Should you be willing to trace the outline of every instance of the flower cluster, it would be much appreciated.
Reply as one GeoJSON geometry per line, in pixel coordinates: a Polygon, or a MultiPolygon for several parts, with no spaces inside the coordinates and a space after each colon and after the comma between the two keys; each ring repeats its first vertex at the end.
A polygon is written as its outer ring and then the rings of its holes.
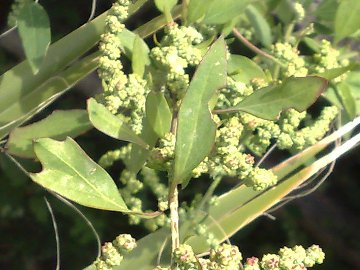
{"type": "MultiPolygon", "coordinates": [[[[319,73],[325,72],[327,70],[347,66],[350,62],[346,59],[339,61],[338,59],[340,55],[340,52],[336,49],[332,47],[330,42],[327,40],[323,39],[321,42],[320,49],[319,47],[319,52],[314,55],[313,59],[315,67],[314,68],[314,72],[319,73]]],[[[344,74],[334,79],[334,82],[339,82],[345,79],[346,78],[346,74],[344,74]]]]}
{"type": "Polygon", "coordinates": [[[176,23],[174,23],[165,28],[165,35],[159,45],[151,50],[150,55],[156,66],[161,70],[166,73],[166,83],[165,88],[179,101],[184,95],[189,83],[189,76],[185,70],[188,67],[194,66],[198,65],[202,57],[201,50],[194,46],[202,42],[203,38],[201,34],[193,27],[178,26],[176,23]]]}
{"type": "Polygon", "coordinates": [[[14,1],[11,6],[10,11],[7,18],[7,24],[9,27],[13,27],[16,26],[17,22],[17,18],[20,12],[20,11],[24,5],[25,5],[28,0],[14,0],[14,1]]]}
{"type": "Polygon", "coordinates": [[[103,245],[102,250],[101,256],[98,258],[96,260],[93,264],[97,270],[109,270],[113,269],[112,267],[120,265],[123,259],[123,255],[133,250],[136,246],[135,239],[130,236],[132,235],[126,234],[121,234],[112,242],[108,242],[103,245]]]}
{"type": "Polygon", "coordinates": [[[285,63],[287,67],[286,68],[284,72],[285,77],[295,76],[298,77],[303,77],[307,75],[308,74],[308,70],[305,66],[305,60],[299,54],[299,52],[297,48],[292,46],[290,43],[286,42],[284,43],[278,42],[273,45],[272,46],[271,50],[275,57],[285,63]]]}
{"type": "MultiPolygon", "coordinates": [[[[173,253],[173,258],[176,265],[176,270],[237,270],[241,269],[248,270],[305,270],[309,267],[313,267],[314,265],[323,263],[325,255],[321,248],[317,245],[313,245],[305,250],[302,246],[295,246],[292,248],[285,247],[281,248],[278,254],[265,254],[260,261],[257,257],[247,258],[243,267],[241,267],[242,255],[237,246],[227,244],[223,244],[215,248],[210,250],[209,257],[208,259],[202,258],[197,258],[192,249],[189,245],[183,244],[178,247],[173,253]]],[[[168,270],[171,268],[158,266],[152,270],[168,270]]]]}
{"type": "Polygon", "coordinates": [[[278,254],[267,254],[262,257],[261,261],[255,257],[247,258],[246,262],[244,265],[244,270],[305,270],[309,267],[319,264],[323,263],[325,257],[324,253],[320,247],[316,245],[313,245],[305,250],[302,246],[296,246],[292,248],[285,247],[281,248],[278,254]]]}
{"type": "Polygon", "coordinates": [[[129,124],[136,133],[140,135],[142,128],[142,120],[145,113],[145,108],[146,94],[150,91],[146,86],[146,81],[137,74],[124,75],[123,68],[120,58],[121,54],[121,42],[118,36],[123,30],[125,26],[122,22],[127,18],[129,1],[123,0],[118,0],[111,8],[105,21],[105,33],[101,35],[99,47],[101,54],[99,61],[99,67],[98,72],[99,76],[102,80],[104,90],[103,94],[98,97],[98,100],[103,103],[114,114],[119,114],[119,117],[129,124]]]}

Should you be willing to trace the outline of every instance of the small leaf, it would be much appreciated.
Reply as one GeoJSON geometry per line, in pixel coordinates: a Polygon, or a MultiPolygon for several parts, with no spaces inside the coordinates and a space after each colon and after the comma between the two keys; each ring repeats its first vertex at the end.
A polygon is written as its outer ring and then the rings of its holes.
{"type": "Polygon", "coordinates": [[[132,172],[137,174],[141,169],[145,163],[149,155],[150,151],[151,148],[154,147],[158,137],[151,127],[146,117],[143,120],[143,127],[142,132],[139,136],[149,145],[149,149],[145,149],[136,144],[133,144],[131,149],[130,156],[127,160],[125,160],[126,167],[132,172]]]}
{"type": "Polygon", "coordinates": [[[251,95],[242,100],[240,103],[233,107],[225,110],[226,111],[241,111],[249,113],[261,118],[269,120],[276,120],[281,111],[291,108],[293,108],[300,112],[305,110],[312,104],[313,104],[320,95],[326,89],[328,82],[322,78],[314,76],[308,76],[310,77],[296,78],[292,77],[287,79],[280,85],[266,87],[258,90],[251,95]]]}
{"type": "Polygon", "coordinates": [[[253,61],[247,57],[239,55],[236,55],[232,54],[229,61],[228,69],[228,73],[238,81],[240,81],[247,84],[248,83],[252,80],[256,78],[257,79],[261,79],[267,81],[267,78],[264,72],[260,66],[259,66],[253,61]]]}
{"type": "Polygon", "coordinates": [[[134,39],[133,45],[132,58],[132,68],[133,72],[137,74],[141,77],[143,77],[145,71],[145,67],[150,64],[150,60],[148,55],[149,51],[148,46],[147,48],[146,43],[144,47],[144,42],[137,34],[134,39]]]}
{"type": "Polygon", "coordinates": [[[30,174],[31,178],[40,185],[84,206],[106,210],[125,212],[130,212],[119,193],[118,189],[111,177],[105,170],[88,157],[84,151],[77,144],[74,140],[68,137],[65,141],[57,141],[47,138],[39,139],[34,142],[34,150],[44,169],[40,173],[30,174]]]}
{"type": "Polygon", "coordinates": [[[212,1],[209,5],[209,7],[203,22],[206,24],[224,24],[228,22],[234,18],[238,16],[244,11],[246,7],[251,1],[252,0],[220,0],[222,1],[216,0],[218,1],[212,1]]]}
{"type": "Polygon", "coordinates": [[[214,2],[214,0],[210,0],[206,1],[202,0],[191,0],[188,6],[188,23],[190,24],[202,19],[203,19],[208,10],[209,6],[214,2]]]}
{"type": "Polygon", "coordinates": [[[35,154],[33,150],[33,140],[39,138],[43,138],[47,137],[59,140],[63,140],[68,136],[73,137],[73,138],[89,130],[92,126],[89,120],[87,112],[84,110],[71,110],[67,111],[56,111],[44,119],[42,120],[24,127],[17,128],[12,131],[6,146],[8,153],[22,157],[29,158],[34,158],[35,154]]]}
{"type": "Polygon", "coordinates": [[[255,37],[266,47],[270,47],[272,43],[272,36],[270,27],[268,23],[264,17],[253,5],[250,5],[246,8],[245,13],[251,25],[254,29],[255,37]]]}
{"type": "Polygon", "coordinates": [[[354,63],[353,63],[343,67],[329,69],[321,73],[315,74],[315,76],[318,76],[324,78],[328,80],[332,80],[342,75],[348,71],[352,70],[359,66],[358,64],[354,63]]]}
{"type": "Polygon", "coordinates": [[[19,15],[17,19],[19,34],[21,38],[25,53],[27,58],[34,73],[38,72],[45,56],[51,41],[50,25],[49,18],[46,12],[43,7],[39,4],[34,2],[27,2],[20,11],[19,15]]]}
{"type": "Polygon", "coordinates": [[[342,0],[340,3],[336,12],[335,21],[335,41],[338,42],[344,38],[349,36],[355,32],[360,29],[360,0],[342,0]]]}
{"type": "Polygon", "coordinates": [[[132,142],[146,148],[149,146],[133,131],[118,117],[114,115],[109,111],[103,105],[98,103],[92,97],[88,101],[88,110],[89,118],[94,127],[107,135],[116,139],[132,142]]]}
{"type": "Polygon", "coordinates": [[[226,59],[226,50],[224,38],[222,36],[212,45],[200,64],[197,69],[191,81],[186,94],[181,104],[178,116],[178,124],[176,138],[174,175],[172,184],[175,185],[182,183],[185,187],[192,171],[210,152],[215,140],[216,125],[212,119],[212,115],[209,109],[209,101],[217,90],[225,85],[227,74],[226,70],[227,66],[226,59]]]}
{"type": "Polygon", "coordinates": [[[171,22],[172,20],[171,11],[176,4],[177,4],[178,0],[154,0],[155,2],[155,4],[158,10],[162,12],[165,16],[168,22],[171,22]]]}
{"type": "Polygon", "coordinates": [[[150,92],[147,97],[146,104],[146,111],[147,119],[150,125],[156,134],[161,138],[167,133],[170,132],[172,118],[172,114],[163,93],[150,92]]]}
{"type": "Polygon", "coordinates": [[[350,119],[354,119],[356,115],[356,105],[355,100],[351,93],[350,87],[346,84],[345,83],[341,83],[336,86],[336,90],[346,111],[350,119]]]}

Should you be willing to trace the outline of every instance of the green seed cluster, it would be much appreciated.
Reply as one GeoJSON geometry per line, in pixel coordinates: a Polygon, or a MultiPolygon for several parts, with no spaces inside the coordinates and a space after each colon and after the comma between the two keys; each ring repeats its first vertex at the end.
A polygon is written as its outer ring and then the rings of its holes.
{"type": "Polygon", "coordinates": [[[185,70],[186,68],[198,65],[202,57],[201,50],[194,46],[204,41],[202,35],[193,27],[178,26],[176,23],[174,23],[165,28],[165,35],[159,45],[159,46],[153,48],[150,53],[151,58],[157,67],[166,74],[166,89],[179,101],[184,95],[189,83],[189,76],[185,70]]]}
{"type": "Polygon", "coordinates": [[[262,257],[261,262],[257,257],[252,257],[247,259],[244,265],[244,270],[305,270],[309,267],[312,267],[316,264],[322,264],[325,257],[324,253],[320,247],[316,245],[313,245],[305,250],[302,246],[296,246],[292,248],[285,247],[280,249],[279,254],[267,254],[262,257]]]}
{"type": "Polygon", "coordinates": [[[33,0],[14,0],[10,8],[10,11],[7,18],[7,23],[8,27],[13,27],[17,25],[17,18],[21,10],[27,2],[33,2],[33,0]]]}
{"type": "MultiPolygon", "coordinates": [[[[328,132],[330,125],[337,115],[340,110],[335,106],[329,106],[323,108],[320,115],[317,119],[309,121],[306,127],[299,129],[293,129],[286,125],[285,125],[283,121],[280,125],[283,131],[279,137],[277,142],[277,146],[281,149],[288,149],[301,150],[316,143],[319,140],[328,132]]],[[[298,124],[305,116],[293,111],[291,111],[285,116],[289,119],[288,123],[298,124]]]]}
{"type": "Polygon", "coordinates": [[[305,12],[304,8],[301,3],[297,2],[296,1],[293,5],[293,6],[295,13],[295,19],[297,22],[301,22],[304,18],[305,16],[305,12]]]}
{"type": "Polygon", "coordinates": [[[93,264],[97,270],[111,270],[115,266],[119,266],[123,259],[123,255],[131,251],[136,247],[136,243],[135,239],[130,236],[132,235],[126,234],[119,234],[114,241],[105,243],[102,248],[102,252],[100,257],[96,259],[96,260],[93,264]]]}
{"type": "Polygon", "coordinates": [[[99,76],[102,80],[104,90],[103,94],[98,97],[98,100],[103,103],[113,114],[119,114],[119,117],[129,124],[136,133],[140,135],[142,128],[142,120],[145,113],[145,106],[146,96],[149,90],[146,86],[146,81],[137,74],[129,74],[128,76],[124,74],[122,64],[120,60],[121,52],[121,42],[118,36],[123,30],[125,26],[122,22],[127,18],[129,1],[123,0],[118,0],[111,8],[105,21],[105,33],[101,35],[99,47],[101,54],[99,61],[99,67],[98,72],[99,76]]]}
{"type": "Polygon", "coordinates": [[[298,77],[303,77],[307,75],[308,74],[308,70],[305,65],[305,60],[299,54],[299,52],[296,47],[293,47],[290,43],[286,42],[284,43],[278,42],[273,45],[272,46],[271,50],[273,54],[275,57],[283,62],[287,65],[286,69],[284,72],[284,76],[287,77],[293,76],[298,77]]]}
{"type": "MultiPolygon", "coordinates": [[[[190,245],[182,244],[173,253],[173,259],[176,266],[174,269],[179,270],[237,270],[241,269],[248,270],[304,270],[317,264],[323,263],[325,255],[321,248],[317,245],[313,245],[306,249],[301,246],[295,246],[292,248],[284,247],[279,250],[278,254],[265,254],[260,261],[257,257],[248,257],[242,267],[242,255],[237,246],[235,246],[228,244],[223,244],[210,250],[209,257],[208,259],[202,258],[197,258],[190,245]]],[[[158,266],[152,270],[170,270],[170,268],[158,266]]]]}
{"type": "MultiPolygon", "coordinates": [[[[340,55],[340,52],[331,46],[331,44],[328,40],[322,39],[320,47],[319,52],[314,55],[313,59],[315,67],[312,69],[314,69],[314,73],[322,73],[326,71],[326,70],[343,67],[347,66],[350,62],[346,59],[339,61],[338,59],[340,55]]],[[[345,79],[346,77],[346,73],[334,79],[335,83],[339,82],[345,79]]]]}

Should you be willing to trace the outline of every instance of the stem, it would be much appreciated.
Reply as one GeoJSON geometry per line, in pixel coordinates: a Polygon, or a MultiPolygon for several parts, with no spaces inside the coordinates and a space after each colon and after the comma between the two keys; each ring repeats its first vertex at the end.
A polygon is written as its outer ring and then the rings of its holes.
{"type": "Polygon", "coordinates": [[[172,243],[172,251],[174,252],[175,249],[179,247],[180,242],[179,237],[179,223],[178,204],[178,191],[176,186],[175,188],[171,194],[169,194],[169,198],[170,218],[171,235],[172,243]]]}
{"type": "Polygon", "coordinates": [[[235,28],[233,28],[232,32],[241,42],[251,50],[257,54],[266,58],[276,63],[281,66],[285,67],[285,66],[281,61],[277,59],[273,56],[264,51],[257,47],[248,40],[235,28]]]}

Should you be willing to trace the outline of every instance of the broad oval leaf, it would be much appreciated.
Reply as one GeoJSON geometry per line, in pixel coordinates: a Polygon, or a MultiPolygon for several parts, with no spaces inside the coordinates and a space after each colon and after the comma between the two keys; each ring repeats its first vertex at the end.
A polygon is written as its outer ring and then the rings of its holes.
{"type": "Polygon", "coordinates": [[[182,183],[185,187],[192,171],[210,152],[215,140],[216,125],[212,119],[212,115],[209,109],[209,101],[218,89],[225,86],[226,82],[227,73],[226,50],[224,38],[220,37],[210,48],[199,65],[191,81],[186,94],[181,104],[178,116],[178,123],[176,136],[175,157],[174,173],[172,186],[182,183]]]}
{"type": "Polygon", "coordinates": [[[258,117],[269,120],[276,120],[281,111],[291,108],[293,108],[300,112],[305,110],[316,101],[316,100],[327,87],[328,81],[322,78],[314,76],[305,77],[297,78],[293,77],[286,79],[283,83],[279,85],[266,87],[258,90],[251,95],[245,98],[238,104],[228,109],[222,110],[225,112],[230,112],[241,111],[246,112],[258,117]]]}
{"type": "Polygon", "coordinates": [[[240,81],[247,84],[251,82],[251,80],[255,79],[259,79],[267,81],[267,78],[264,72],[260,66],[259,66],[253,61],[247,57],[240,55],[236,55],[232,54],[229,61],[228,68],[228,73],[238,81],[240,81]]]}
{"type": "Polygon", "coordinates": [[[166,133],[170,132],[172,118],[172,114],[163,93],[150,92],[147,97],[146,104],[146,112],[147,120],[154,131],[161,139],[166,133]]]}
{"type": "Polygon", "coordinates": [[[272,43],[272,36],[270,27],[268,23],[262,14],[252,5],[250,5],[246,8],[245,13],[251,25],[254,29],[254,33],[256,38],[266,47],[270,47],[272,43]]]}
{"type": "Polygon", "coordinates": [[[43,170],[39,173],[29,174],[34,181],[42,186],[84,206],[106,210],[125,212],[129,212],[113,180],[110,176],[104,169],[89,158],[86,154],[74,140],[68,137],[65,141],[57,141],[47,138],[39,139],[34,142],[34,150],[38,159],[42,162],[43,170]]]}
{"type": "Polygon", "coordinates": [[[130,142],[132,142],[146,148],[149,146],[133,131],[118,117],[114,115],[109,111],[103,105],[98,103],[92,97],[88,101],[87,111],[88,109],[89,118],[91,122],[95,128],[113,138],[130,142]]]}
{"type": "Polygon", "coordinates": [[[355,32],[360,29],[360,0],[342,0],[340,3],[336,12],[335,21],[335,41],[339,41],[344,38],[347,37],[355,32]]]}
{"type": "Polygon", "coordinates": [[[37,73],[41,64],[42,64],[44,58],[51,41],[51,37],[50,26],[49,18],[44,8],[38,3],[32,2],[27,2],[20,11],[19,15],[17,19],[18,28],[26,56],[34,73],[37,73]]]}
{"type": "Polygon", "coordinates": [[[193,23],[204,18],[205,14],[206,14],[209,7],[214,0],[210,0],[206,1],[202,0],[190,0],[190,2],[188,6],[188,13],[187,20],[188,18],[188,23],[193,23]]]}
{"type": "Polygon", "coordinates": [[[209,7],[203,22],[207,24],[224,24],[230,21],[234,18],[240,15],[244,11],[246,7],[251,1],[252,0],[215,0],[217,1],[212,1],[209,5],[209,7]]]}
{"type": "Polygon", "coordinates": [[[33,150],[33,140],[40,138],[51,138],[59,140],[63,140],[68,136],[75,137],[89,130],[92,126],[89,120],[87,112],[84,110],[71,110],[67,111],[56,111],[44,119],[35,123],[22,127],[14,129],[10,134],[9,139],[6,145],[7,151],[8,153],[22,157],[29,158],[34,158],[35,154],[33,150]]]}

